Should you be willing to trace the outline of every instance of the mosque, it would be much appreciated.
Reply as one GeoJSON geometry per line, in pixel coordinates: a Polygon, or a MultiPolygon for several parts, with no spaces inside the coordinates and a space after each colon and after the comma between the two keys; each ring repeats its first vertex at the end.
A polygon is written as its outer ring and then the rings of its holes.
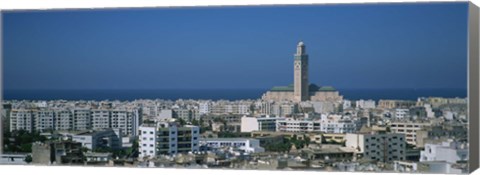
{"type": "Polygon", "coordinates": [[[264,94],[261,99],[271,101],[292,101],[296,102],[307,101],[316,101],[335,102],[339,102],[343,100],[343,98],[336,89],[330,86],[318,86],[314,84],[309,84],[308,78],[308,55],[306,52],[306,47],[304,43],[300,41],[297,46],[297,50],[294,56],[294,83],[288,86],[276,86],[272,88],[264,94]]]}

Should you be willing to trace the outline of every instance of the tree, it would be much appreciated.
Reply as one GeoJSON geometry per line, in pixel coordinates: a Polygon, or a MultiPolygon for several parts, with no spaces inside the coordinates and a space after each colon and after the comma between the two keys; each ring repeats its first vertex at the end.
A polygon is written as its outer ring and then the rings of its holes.
{"type": "Polygon", "coordinates": [[[30,163],[33,161],[33,160],[31,155],[27,155],[24,160],[25,162],[30,163]]]}
{"type": "Polygon", "coordinates": [[[191,122],[193,124],[191,125],[199,126],[199,121],[194,118],[193,118],[191,122]]]}
{"type": "Polygon", "coordinates": [[[178,118],[178,122],[179,122],[181,126],[182,124],[182,126],[186,124],[186,121],[182,118],[178,118]]]}

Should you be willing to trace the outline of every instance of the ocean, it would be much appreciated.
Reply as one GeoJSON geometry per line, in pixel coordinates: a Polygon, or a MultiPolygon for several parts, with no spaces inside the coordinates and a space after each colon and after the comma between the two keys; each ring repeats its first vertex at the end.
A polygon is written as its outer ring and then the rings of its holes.
{"type": "MultiPolygon", "coordinates": [[[[227,100],[256,99],[261,98],[261,95],[268,89],[161,89],[157,90],[4,90],[4,100],[56,100],[60,99],[67,100],[127,100],[129,101],[137,99],[164,99],[168,100],[187,99],[205,99],[218,100],[222,99],[227,100]]],[[[440,97],[451,98],[458,97],[463,98],[467,97],[467,89],[339,89],[340,94],[344,96],[344,99],[354,100],[365,99],[371,99],[377,101],[381,99],[417,100],[418,97],[440,97]]]]}

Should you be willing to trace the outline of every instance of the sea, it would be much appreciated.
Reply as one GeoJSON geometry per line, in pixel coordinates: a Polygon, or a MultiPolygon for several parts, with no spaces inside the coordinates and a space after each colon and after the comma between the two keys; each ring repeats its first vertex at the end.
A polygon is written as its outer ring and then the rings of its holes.
{"type": "MultiPolygon", "coordinates": [[[[269,89],[157,89],[155,90],[151,89],[147,90],[143,89],[139,90],[3,90],[4,100],[92,100],[113,100],[130,101],[138,99],[163,99],[168,100],[189,99],[200,100],[198,99],[208,100],[231,100],[254,99],[258,99],[269,89]]],[[[463,98],[467,97],[467,89],[441,89],[436,89],[338,89],[340,93],[345,99],[354,100],[364,99],[365,100],[371,99],[377,101],[381,99],[416,100],[420,97],[437,97],[454,98],[456,97],[463,98]]]]}

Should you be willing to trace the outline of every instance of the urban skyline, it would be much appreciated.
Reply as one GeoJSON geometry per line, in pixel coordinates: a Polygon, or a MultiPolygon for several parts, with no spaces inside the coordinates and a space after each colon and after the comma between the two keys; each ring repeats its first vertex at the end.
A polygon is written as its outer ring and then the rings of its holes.
{"type": "Polygon", "coordinates": [[[456,174],[468,172],[469,151],[468,132],[469,114],[466,90],[467,42],[467,2],[455,3],[378,4],[372,5],[222,7],[64,11],[7,12],[4,16],[4,98],[1,102],[0,121],[0,164],[25,165],[50,165],[171,168],[281,170],[417,173],[449,173],[456,174]]]}

